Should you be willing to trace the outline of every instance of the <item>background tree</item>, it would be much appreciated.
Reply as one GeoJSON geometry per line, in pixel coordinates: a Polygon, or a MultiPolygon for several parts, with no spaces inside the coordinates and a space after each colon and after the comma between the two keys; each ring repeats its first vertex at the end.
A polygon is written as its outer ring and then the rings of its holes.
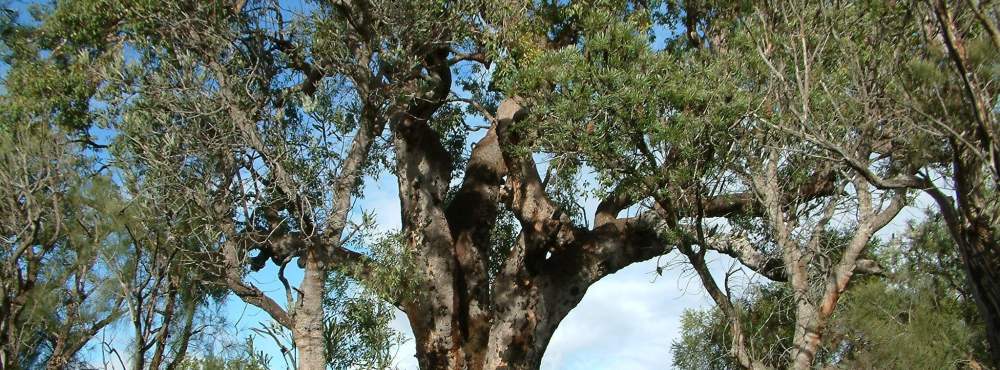
{"type": "MultiPolygon", "coordinates": [[[[393,3],[308,3],[309,13],[290,13],[277,2],[170,2],[61,2],[59,10],[75,14],[90,31],[115,39],[114,59],[101,71],[102,95],[116,140],[113,147],[125,178],[167,226],[165,241],[195,247],[176,256],[249,304],[259,307],[291,334],[298,368],[323,369],[329,362],[326,313],[327,279],[335,268],[361,281],[374,274],[378,266],[364,240],[371,217],[350,218],[363,176],[377,172],[385,154],[384,126],[423,113],[425,101],[442,100],[450,82],[425,73],[447,66],[447,45],[464,37],[461,29],[441,20],[460,17],[465,9],[393,3]],[[284,287],[284,296],[268,296],[246,278],[248,273],[261,270],[271,262],[277,267],[276,275],[284,287]],[[302,283],[294,289],[284,274],[292,261],[304,272],[302,283]]],[[[367,279],[370,285],[381,284],[379,279],[367,279]]]]}
{"type": "Polygon", "coordinates": [[[120,224],[109,215],[121,205],[107,179],[100,176],[79,176],[88,169],[70,160],[66,152],[80,147],[70,143],[70,138],[56,133],[59,129],[41,125],[31,127],[3,125],[0,141],[4,168],[8,169],[0,178],[6,211],[3,226],[4,247],[2,276],[0,358],[6,368],[33,367],[62,368],[73,362],[77,353],[97,332],[117,319],[123,313],[122,298],[114,294],[114,288],[104,271],[101,255],[120,246],[120,224]]]}
{"type": "MultiPolygon", "coordinates": [[[[904,74],[906,93],[904,103],[916,117],[914,129],[928,131],[944,155],[933,159],[932,163],[943,167],[926,166],[920,174],[898,183],[884,182],[883,187],[906,185],[922,188],[934,198],[963,258],[971,290],[986,324],[994,368],[1000,365],[1000,292],[996,289],[1000,278],[997,272],[1000,261],[999,233],[996,227],[998,219],[997,179],[1000,174],[996,158],[998,152],[995,140],[997,130],[996,105],[996,57],[1000,51],[1000,35],[997,31],[998,5],[973,1],[952,5],[938,1],[922,4],[917,8],[924,19],[919,58],[910,62],[909,73],[904,74]],[[933,179],[945,173],[944,184],[933,179]],[[942,101],[943,91],[953,91],[942,101]],[[931,72],[930,65],[937,70],[925,76],[922,72],[931,72]],[[926,22],[931,15],[936,22],[926,22]]],[[[902,164],[912,166],[920,164],[918,160],[902,164]]]]}
{"type": "Polygon", "coordinates": [[[0,24],[0,59],[6,68],[0,105],[0,196],[2,200],[2,266],[0,270],[0,366],[7,368],[34,367],[63,368],[75,362],[77,353],[103,328],[119,318],[123,311],[121,297],[114,294],[102,255],[122,247],[123,218],[116,214],[122,208],[123,200],[106,172],[100,170],[96,151],[100,146],[91,139],[87,131],[91,119],[85,104],[94,89],[88,81],[90,57],[87,53],[63,52],[57,47],[60,31],[23,25],[15,21],[19,14],[5,9],[0,24]]]}
{"type": "Polygon", "coordinates": [[[207,324],[198,319],[199,312],[209,300],[219,300],[226,292],[204,282],[207,277],[203,271],[191,268],[191,262],[182,258],[194,248],[181,244],[169,235],[165,235],[160,223],[155,222],[160,215],[149,213],[144,214],[142,200],[133,200],[127,209],[137,213],[135,219],[124,227],[128,240],[127,248],[109,253],[105,256],[127,311],[127,321],[130,327],[133,341],[130,362],[130,368],[176,369],[184,360],[190,346],[207,324]]]}
{"type": "MultiPolygon", "coordinates": [[[[872,248],[873,257],[885,267],[884,274],[859,277],[845,294],[840,310],[834,314],[816,360],[817,365],[829,368],[882,368],[897,369],[984,368],[982,362],[989,358],[983,323],[965,280],[963,264],[954,243],[939,216],[932,215],[926,221],[911,224],[903,239],[872,248]]],[[[783,354],[792,348],[794,321],[794,299],[785,282],[762,286],[750,286],[746,294],[733,301],[741,315],[745,333],[750,333],[748,341],[760,358],[776,367],[788,366],[789,358],[783,354]]],[[[682,317],[683,335],[672,346],[674,366],[683,369],[726,369],[743,367],[730,354],[732,344],[727,316],[718,307],[705,310],[687,310],[682,317]]]]}
{"type": "MultiPolygon", "coordinates": [[[[839,300],[856,272],[877,271],[878,267],[860,259],[875,233],[887,225],[907,202],[904,191],[878,191],[862,175],[854,173],[845,165],[825,160],[824,148],[782,133],[780,127],[815,127],[830,123],[844,127],[882,108],[879,88],[868,85],[859,76],[880,71],[862,58],[856,66],[842,67],[842,53],[854,52],[850,39],[840,37],[849,29],[848,21],[864,20],[868,15],[851,4],[805,6],[801,4],[779,2],[760,6],[719,31],[727,44],[704,55],[709,63],[718,63],[724,79],[730,79],[735,93],[756,104],[737,121],[750,131],[738,131],[735,151],[743,156],[733,161],[731,171],[760,198],[763,224],[735,224],[737,230],[756,235],[753,248],[734,240],[718,249],[759,267],[762,261],[781,259],[783,277],[788,280],[796,311],[790,368],[810,368],[826,332],[826,323],[833,315],[839,300]],[[801,197],[802,186],[814,184],[817,177],[829,179],[822,197],[801,197]],[[831,233],[846,233],[846,239],[830,238],[831,233]],[[862,93],[867,99],[855,99],[862,93]],[[830,30],[829,34],[814,30],[830,30]]],[[[682,249],[689,256],[710,294],[732,321],[733,353],[747,369],[768,366],[754,361],[748,353],[738,314],[716,283],[704,262],[682,249]]],[[[879,160],[878,150],[888,143],[862,130],[841,133],[850,139],[840,149],[871,165],[879,160]]]]}
{"type": "MultiPolygon", "coordinates": [[[[998,256],[996,222],[996,171],[993,139],[996,129],[996,57],[1000,43],[997,31],[997,6],[990,2],[967,1],[950,4],[942,1],[892,3],[876,6],[847,6],[856,10],[858,21],[816,29],[835,36],[829,39],[841,46],[831,51],[841,52],[856,91],[866,92],[854,96],[866,117],[823,127],[810,125],[784,127],[789,131],[825,147],[881,189],[920,189],[934,199],[964,259],[969,281],[987,327],[992,348],[1000,348],[1000,303],[996,289],[998,256]],[[872,162],[845,149],[845,143],[855,139],[857,133],[884,144],[875,147],[880,161],[872,162]]],[[[993,349],[993,366],[1000,366],[1000,351],[993,349]]],[[[838,95],[837,89],[831,86],[823,94],[838,95]]],[[[835,17],[839,21],[853,18],[835,17]]]]}
{"type": "MultiPolygon", "coordinates": [[[[825,151],[807,142],[774,134],[770,121],[823,121],[835,116],[837,107],[827,101],[810,102],[810,83],[823,78],[834,80],[843,76],[808,70],[809,63],[834,63],[830,60],[809,60],[804,73],[790,62],[781,66],[783,75],[772,79],[767,65],[739,53],[741,44],[756,41],[753,37],[794,38],[794,45],[811,48],[820,43],[800,27],[795,34],[769,24],[757,28],[751,21],[713,24],[720,29],[711,46],[694,38],[674,40],[666,52],[655,52],[642,32],[644,17],[640,11],[619,20],[614,12],[569,7],[568,14],[578,17],[581,45],[543,54],[521,70],[514,83],[532,97],[532,118],[540,122],[539,128],[525,130],[533,145],[556,156],[549,165],[569,173],[590,167],[595,169],[606,196],[598,208],[597,225],[632,206],[657,219],[660,242],[677,247],[692,260],[712,295],[731,314],[734,342],[745,343],[741,327],[723,288],[718,287],[703,261],[706,249],[716,249],[739,259],[747,266],[772,279],[794,281],[797,309],[796,368],[809,367],[825,323],[855,271],[871,271],[878,267],[860,257],[873,234],[891,221],[906,202],[903,192],[877,192],[861,175],[843,174],[845,166],[835,167],[818,157],[825,151]],[[824,236],[837,227],[852,228],[850,241],[832,242],[824,236]],[[754,234],[754,242],[730,243],[720,234],[754,234]]],[[[748,367],[763,367],[737,345],[734,354],[748,367]]],[[[859,139],[851,149],[862,154],[872,152],[873,142],[859,139]]],[[[788,46],[785,55],[810,52],[788,46]]],[[[777,45],[793,45],[772,40],[777,45]]]]}

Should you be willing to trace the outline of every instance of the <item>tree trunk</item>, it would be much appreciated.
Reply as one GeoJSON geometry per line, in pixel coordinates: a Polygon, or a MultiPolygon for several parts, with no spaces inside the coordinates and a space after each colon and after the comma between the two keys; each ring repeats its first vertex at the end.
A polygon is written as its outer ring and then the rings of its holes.
{"type": "Polygon", "coordinates": [[[438,256],[438,258],[425,258],[424,262],[428,265],[422,279],[429,284],[419,289],[417,298],[411,302],[406,310],[415,338],[418,363],[421,369],[465,369],[465,359],[461,349],[465,333],[460,328],[463,318],[458,307],[458,296],[455,291],[453,271],[455,261],[447,256],[438,256]]]}
{"type": "Polygon", "coordinates": [[[447,369],[451,370],[466,369],[470,370],[499,369],[518,370],[538,369],[547,346],[555,330],[571,309],[580,302],[588,284],[563,286],[541,279],[534,282],[512,280],[498,283],[507,287],[497,286],[498,291],[506,291],[496,295],[494,308],[490,313],[490,321],[484,325],[466,325],[462,307],[452,311],[420,312],[408,315],[417,342],[417,355],[420,368],[427,370],[447,369]],[[464,327],[480,327],[481,332],[464,331],[464,327]],[[488,341],[476,341],[477,337],[487,337],[488,341]]]}
{"type": "MultiPolygon", "coordinates": [[[[435,72],[441,79],[437,98],[411,107],[410,112],[392,123],[403,232],[414,266],[416,294],[401,301],[414,333],[420,369],[474,370],[517,369],[537,369],[549,341],[558,324],[581,300],[590,284],[631,264],[667,253],[671,247],[660,239],[650,217],[615,218],[618,213],[635,202],[618,195],[600,203],[597,222],[591,230],[578,225],[548,196],[532,157],[513,151],[518,137],[506,127],[527,113],[517,98],[502,102],[490,130],[475,146],[468,161],[462,185],[450,200],[448,194],[453,179],[451,154],[441,145],[441,137],[428,123],[432,113],[442,103],[450,84],[450,72],[438,61],[435,72]],[[495,252],[491,234],[502,204],[521,224],[520,234],[509,250],[495,252]],[[502,261],[499,271],[490,271],[490,257],[499,257],[502,261]]],[[[446,51],[435,57],[444,61],[446,51]]]]}
{"type": "MultiPolygon", "coordinates": [[[[984,166],[975,155],[968,150],[956,150],[954,161],[955,192],[957,197],[957,209],[953,208],[951,199],[941,195],[934,196],[941,209],[943,215],[961,254],[972,291],[981,315],[986,325],[986,335],[989,344],[993,368],[1000,368],[1000,244],[998,246],[997,217],[1000,200],[996,198],[997,187],[989,188],[990,181],[983,171],[984,166]]],[[[952,142],[952,148],[961,148],[958,144],[952,142]]]]}
{"type": "Polygon", "coordinates": [[[630,237],[621,237],[607,228],[600,228],[608,234],[600,238],[586,239],[580,244],[553,252],[545,259],[545,250],[529,248],[523,236],[513,249],[492,285],[487,316],[478,318],[468,306],[477,302],[464,298],[462,294],[453,294],[453,304],[448,304],[441,292],[461,292],[462,278],[455,279],[449,272],[458,270],[437,270],[434,274],[439,280],[420,289],[424,293],[405,308],[416,338],[418,358],[421,369],[516,370],[538,369],[547,346],[555,330],[568,313],[581,302],[590,285],[637,260],[644,260],[664,252],[663,247],[630,248],[640,244],[630,237]],[[440,302],[437,310],[428,309],[434,301],[440,302]],[[543,258],[535,258],[539,252],[543,258]],[[607,251],[617,254],[602,254],[607,251]]]}
{"type": "MultiPolygon", "coordinates": [[[[938,203],[961,253],[974,297],[986,326],[993,367],[1000,368],[1000,284],[1000,251],[997,240],[1000,236],[996,228],[1000,218],[1000,200],[998,196],[1000,177],[996,156],[1000,154],[996,142],[996,114],[992,102],[996,93],[980,83],[975,64],[970,61],[965,36],[959,30],[959,24],[953,11],[960,15],[962,10],[957,8],[949,9],[949,2],[939,0],[933,3],[934,14],[939,24],[942,42],[962,83],[966,106],[974,119],[970,120],[971,126],[958,128],[960,134],[952,136],[949,141],[954,155],[952,162],[957,206],[956,210],[949,199],[938,191],[932,195],[938,203]]],[[[980,14],[977,18],[989,29],[996,30],[980,14]]],[[[991,33],[991,40],[997,45],[996,33],[991,33]]]]}
{"type": "MultiPolygon", "coordinates": [[[[65,357],[61,354],[57,354],[49,358],[45,368],[48,370],[64,369],[69,362],[70,359],[65,357]]],[[[57,350],[61,351],[63,349],[59,348],[57,350]]]]}
{"type": "Polygon", "coordinates": [[[974,225],[970,228],[963,230],[963,241],[958,244],[975,300],[986,326],[986,333],[994,368],[1000,368],[1000,269],[1000,250],[995,239],[990,234],[989,228],[977,227],[983,225],[974,225]]]}
{"type": "MultiPolygon", "coordinates": [[[[817,352],[821,343],[821,333],[818,314],[816,307],[806,302],[799,302],[796,314],[796,326],[793,339],[792,360],[790,365],[790,369],[799,370],[807,370],[811,369],[817,352]]],[[[805,297],[796,297],[796,299],[802,300],[805,297]]]]}
{"type": "Polygon", "coordinates": [[[184,304],[184,323],[180,333],[180,338],[177,345],[174,357],[167,365],[166,370],[174,370],[184,362],[191,338],[193,334],[194,318],[197,311],[197,302],[195,299],[188,297],[184,304]]]}
{"type": "MultiPolygon", "coordinates": [[[[581,286],[560,286],[544,279],[536,284],[520,285],[514,288],[521,293],[504,297],[504,304],[499,304],[489,336],[489,343],[486,354],[484,369],[538,369],[547,346],[555,330],[568,313],[581,301],[588,284],[581,286]]],[[[511,284],[521,284],[512,280],[511,284]]]]}
{"type": "Polygon", "coordinates": [[[176,299],[179,294],[177,290],[178,289],[176,281],[171,278],[170,285],[162,315],[162,320],[159,334],[157,335],[154,353],[150,360],[150,369],[160,369],[165,359],[166,349],[169,343],[168,339],[172,329],[171,324],[174,315],[176,299]]]}
{"type": "Polygon", "coordinates": [[[294,326],[293,330],[295,345],[298,351],[298,370],[325,370],[327,365],[326,351],[324,339],[324,321],[323,300],[325,293],[325,272],[317,258],[310,252],[305,263],[303,280],[300,286],[301,296],[294,309],[294,326]]]}

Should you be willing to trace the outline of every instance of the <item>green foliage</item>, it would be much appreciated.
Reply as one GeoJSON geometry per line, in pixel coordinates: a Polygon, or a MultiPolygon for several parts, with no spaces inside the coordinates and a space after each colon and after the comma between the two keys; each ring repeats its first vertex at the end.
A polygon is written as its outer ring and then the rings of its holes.
{"type": "Polygon", "coordinates": [[[397,349],[405,338],[389,326],[393,318],[393,307],[369,290],[359,286],[344,276],[337,274],[332,274],[327,281],[329,295],[325,301],[326,319],[325,336],[328,356],[331,360],[330,366],[335,369],[390,369],[397,349]]]}
{"type": "MultiPolygon", "coordinates": [[[[354,265],[336,267],[338,273],[333,274],[330,278],[335,296],[339,294],[346,294],[348,289],[355,294],[363,296],[374,295],[387,302],[401,302],[417,294],[413,277],[414,262],[410,253],[405,247],[405,239],[401,232],[396,231],[380,232],[369,229],[370,233],[363,232],[356,234],[356,246],[367,250],[367,258],[365,263],[354,265]],[[361,276],[364,289],[353,291],[357,287],[344,281],[345,276],[361,276]]],[[[372,221],[370,228],[376,227],[372,221]]],[[[378,309],[384,308],[379,305],[378,309]]]]}
{"type": "Polygon", "coordinates": [[[487,265],[491,289],[496,277],[500,274],[505,258],[511,249],[515,247],[521,226],[513,213],[505,207],[502,207],[498,213],[496,222],[490,234],[490,244],[489,259],[487,265]]]}
{"type": "Polygon", "coordinates": [[[0,113],[0,129],[7,129],[16,124],[29,124],[56,125],[69,130],[83,130],[89,125],[88,101],[95,87],[89,78],[89,64],[92,60],[87,54],[77,53],[71,48],[54,50],[53,42],[37,36],[44,31],[17,23],[18,13],[11,10],[4,13],[0,34],[3,49],[0,55],[0,62],[7,67],[2,84],[4,93],[0,97],[0,103],[4,108],[0,113]]]}
{"type": "MultiPolygon", "coordinates": [[[[986,358],[985,333],[974,303],[968,295],[957,251],[940,219],[933,215],[929,221],[912,225],[904,244],[875,247],[875,256],[887,269],[886,277],[868,276],[855,280],[842,299],[829,327],[817,364],[847,369],[929,369],[965,368],[971,360],[981,361],[986,358]]],[[[794,325],[794,301],[784,284],[773,284],[753,291],[738,303],[752,353],[779,368],[787,366],[786,350],[790,348],[794,325]]],[[[727,320],[718,309],[688,310],[682,315],[682,336],[672,345],[673,365],[681,369],[736,369],[741,367],[729,354],[730,339],[727,320]]]]}
{"type": "MultiPolygon", "coordinates": [[[[788,367],[787,350],[791,347],[795,320],[794,301],[788,288],[779,284],[756,287],[734,303],[738,308],[751,351],[765,363],[772,364],[777,368],[788,367]]],[[[738,369],[742,368],[730,354],[731,338],[727,319],[719,309],[712,308],[703,310],[688,309],[681,314],[681,337],[672,344],[673,366],[679,369],[738,369]]]]}
{"type": "Polygon", "coordinates": [[[959,254],[943,223],[937,215],[932,215],[929,221],[911,225],[906,243],[899,249],[890,249],[882,252],[890,269],[890,277],[886,279],[870,279],[849,291],[843,312],[837,317],[844,327],[839,332],[852,347],[852,351],[846,353],[847,363],[856,368],[927,369],[962,368],[968,366],[970,360],[982,361],[987,358],[984,326],[967,287],[959,254]]]}
{"type": "Polygon", "coordinates": [[[718,370],[730,368],[733,364],[729,357],[728,349],[723,346],[726,342],[727,331],[725,325],[716,324],[725,320],[719,310],[685,310],[680,317],[681,327],[681,337],[670,345],[673,358],[672,365],[679,369],[693,369],[718,370]]]}
{"type": "MultiPolygon", "coordinates": [[[[742,73],[746,57],[688,48],[658,49],[652,41],[657,36],[656,23],[666,21],[664,12],[673,8],[655,2],[641,5],[618,1],[596,1],[539,7],[558,25],[564,22],[575,42],[562,44],[551,38],[544,44],[536,43],[534,51],[512,56],[514,61],[500,67],[495,78],[507,94],[520,96],[531,102],[531,117],[513,130],[524,138],[522,151],[549,153],[555,158],[552,184],[567,184],[579,181],[577,174],[593,172],[597,176],[596,193],[599,198],[614,190],[641,198],[663,192],[690,192],[709,174],[718,177],[734,152],[734,143],[743,133],[736,127],[756,104],[755,97],[737,92],[747,86],[742,73]]],[[[572,198],[577,185],[553,187],[554,199],[572,198]]],[[[683,37],[665,35],[668,41],[683,37]]]]}
{"type": "Polygon", "coordinates": [[[127,242],[123,227],[129,220],[128,215],[119,214],[126,204],[111,179],[92,170],[86,157],[80,154],[81,149],[61,128],[7,121],[11,124],[0,135],[0,196],[6,213],[0,221],[1,250],[0,295],[5,314],[0,317],[6,327],[13,328],[10,338],[1,349],[10,363],[25,362],[45,363],[50,356],[62,356],[61,361],[68,361],[93,334],[91,327],[102,328],[123,313],[106,257],[120,251],[127,242]]]}
{"type": "Polygon", "coordinates": [[[178,370],[262,370],[269,369],[269,358],[262,352],[255,349],[253,341],[248,338],[245,344],[236,350],[234,355],[219,355],[211,354],[201,357],[189,357],[183,360],[177,367],[178,370]]]}
{"type": "Polygon", "coordinates": [[[177,368],[181,370],[264,370],[269,368],[255,360],[233,359],[226,359],[215,357],[206,357],[208,358],[187,359],[177,368]]]}
{"type": "MultiPolygon", "coordinates": [[[[309,1],[307,14],[292,14],[278,1],[229,2],[225,1],[72,0],[33,5],[25,24],[13,10],[0,10],[0,61],[6,68],[0,102],[0,196],[3,200],[4,291],[26,291],[0,298],[24,301],[25,313],[6,318],[30,339],[15,355],[42,364],[49,333],[64,329],[86,340],[79,327],[122,315],[122,299],[162,287],[115,291],[114,284],[168,277],[190,314],[210,296],[224,297],[236,281],[272,261],[282,269],[306,250],[349,248],[361,262],[327,267],[326,347],[335,368],[384,368],[400,338],[388,327],[393,304],[415,296],[414,237],[400,233],[377,234],[371,213],[346,228],[338,217],[352,212],[365,178],[395,171],[392,138],[379,130],[350,184],[340,184],[354,140],[366,128],[399,125],[413,107],[442,100],[425,114],[447,161],[452,196],[469,157],[470,115],[490,116],[504,96],[521,98],[531,113],[503,134],[518,145],[503,154],[546,159],[545,194],[579,226],[589,226],[579,199],[621,192],[643,208],[655,197],[665,222],[686,225],[703,197],[723,193],[752,196],[752,172],[768,160],[779,163],[780,186],[797,191],[827,168],[842,181],[848,169],[816,143],[823,140],[857,144],[877,157],[873,171],[884,176],[925,170],[950,175],[939,167],[955,149],[939,138],[967,130],[971,118],[962,74],[949,73],[953,62],[926,28],[927,5],[908,2],[768,2],[697,0],[477,1],[372,0],[355,10],[338,2],[309,1]],[[473,54],[483,61],[462,73],[458,61],[473,54]],[[32,286],[12,286],[29,270],[39,273],[32,286]],[[292,251],[276,251],[280,239],[301,241],[292,251]],[[23,247],[33,255],[23,260],[15,251],[23,247]],[[777,147],[781,158],[767,157],[777,147]]],[[[893,272],[887,280],[868,278],[855,282],[837,313],[819,362],[845,367],[948,367],[981,356],[982,335],[960,278],[957,259],[939,227],[922,226],[903,254],[872,244],[893,272]],[[925,339],[933,334],[947,339],[947,346],[925,339]]],[[[769,363],[785,365],[793,306],[787,287],[775,285],[754,290],[737,302],[753,352],[769,363]]],[[[674,347],[676,365],[683,368],[732,368],[723,316],[713,310],[683,315],[684,337],[674,347]]],[[[970,71],[995,109],[999,53],[969,11],[958,11],[955,24],[964,38],[970,71]]],[[[505,203],[491,226],[485,262],[491,283],[518,239],[521,226],[505,203]]],[[[761,252],[775,252],[767,227],[750,205],[727,219],[732,228],[762,237],[761,252]]],[[[250,348],[248,357],[188,359],[189,369],[256,369],[266,366],[250,348]]],[[[838,259],[844,236],[831,232],[819,247],[827,259],[838,259]]],[[[808,214],[816,203],[794,201],[786,209],[808,214]]],[[[151,317],[164,313],[156,299],[145,309],[151,317]]],[[[821,262],[809,266],[813,272],[830,268],[821,262]]]]}

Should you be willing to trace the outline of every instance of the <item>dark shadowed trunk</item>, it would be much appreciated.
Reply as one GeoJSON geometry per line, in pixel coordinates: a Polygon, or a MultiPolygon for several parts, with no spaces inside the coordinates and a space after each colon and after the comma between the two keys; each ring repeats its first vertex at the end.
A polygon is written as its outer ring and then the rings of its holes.
{"type": "Polygon", "coordinates": [[[981,225],[977,225],[965,231],[962,236],[964,240],[958,243],[972,290],[980,313],[986,325],[986,331],[994,366],[1000,366],[1000,270],[996,267],[1000,266],[1000,249],[995,238],[991,237],[989,228],[985,228],[981,225]]]}
{"type": "Polygon", "coordinates": [[[463,322],[468,319],[460,312],[467,309],[463,307],[449,314],[417,313],[410,316],[418,346],[418,360],[422,369],[537,369],[549,340],[560,322],[581,300],[586,286],[566,289],[557,285],[550,279],[538,279],[533,282],[506,281],[498,284],[508,285],[506,290],[495,297],[498,306],[490,312],[487,321],[469,325],[463,322]],[[436,327],[448,328],[448,332],[429,330],[436,327]],[[419,326],[422,321],[429,318],[432,324],[419,326]],[[461,327],[476,327],[478,331],[466,331],[461,327]],[[451,330],[456,323],[458,330],[451,330]]]}
{"type": "MultiPolygon", "coordinates": [[[[965,119],[969,125],[951,133],[949,140],[953,153],[952,165],[957,205],[935,188],[930,192],[940,207],[954,239],[958,245],[981,316],[985,322],[993,365],[1000,369],[1000,250],[997,239],[1000,235],[997,229],[1000,218],[1000,205],[996,195],[1000,187],[1000,148],[997,143],[997,128],[995,104],[996,90],[991,86],[989,77],[981,76],[967,49],[968,35],[962,32],[959,19],[966,10],[942,0],[938,0],[932,3],[934,15],[940,27],[940,35],[955,72],[960,81],[968,114],[965,119]]],[[[992,46],[1000,48],[1000,36],[994,21],[985,16],[979,4],[972,2],[971,7],[980,25],[986,30],[992,46]]]]}
{"type": "Polygon", "coordinates": [[[954,144],[953,148],[957,151],[954,162],[957,204],[950,198],[938,192],[932,194],[939,205],[947,224],[960,252],[967,274],[968,280],[980,314],[986,325],[986,332],[994,367],[1000,366],[1000,246],[997,239],[997,207],[995,196],[987,195],[997,190],[991,189],[981,163],[975,155],[967,150],[961,150],[958,144],[954,144]]]}
{"type": "MultiPolygon", "coordinates": [[[[524,243],[520,243],[511,254],[511,258],[493,287],[488,310],[476,314],[466,299],[455,293],[464,289],[460,280],[440,269],[432,274],[440,285],[430,284],[420,289],[423,294],[405,308],[416,338],[418,363],[422,369],[537,369],[554,331],[570,311],[580,303],[588,287],[600,279],[632,263],[633,259],[640,260],[664,253],[669,250],[654,244],[649,248],[623,258],[598,259],[586,252],[614,245],[624,247],[624,243],[618,244],[609,239],[591,238],[565,251],[526,264],[524,243]],[[449,295],[454,299],[450,302],[446,299],[449,295]]],[[[623,239],[630,243],[638,240],[623,239]]]]}

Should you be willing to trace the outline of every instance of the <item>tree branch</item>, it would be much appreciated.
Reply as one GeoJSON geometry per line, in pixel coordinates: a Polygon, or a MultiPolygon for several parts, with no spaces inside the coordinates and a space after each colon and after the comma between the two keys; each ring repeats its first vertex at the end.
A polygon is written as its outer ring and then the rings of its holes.
{"type": "Polygon", "coordinates": [[[627,192],[626,183],[619,183],[598,205],[595,213],[594,222],[595,228],[599,227],[611,222],[617,218],[619,213],[623,210],[634,204],[635,202],[631,194],[627,192]]]}
{"type": "Polygon", "coordinates": [[[537,248],[538,241],[572,223],[567,214],[547,196],[536,165],[530,154],[519,153],[519,145],[523,144],[513,124],[527,115],[527,108],[520,99],[515,97],[504,100],[498,109],[497,115],[498,125],[498,135],[501,146],[501,151],[508,168],[506,186],[510,193],[508,205],[522,225],[522,230],[528,239],[528,248],[537,248]]]}
{"type": "Polygon", "coordinates": [[[291,318],[285,310],[272,299],[259,289],[251,284],[244,284],[240,276],[238,271],[227,273],[226,280],[227,286],[242,300],[247,303],[259,308],[268,313],[276,322],[289,329],[293,329],[293,323],[291,318]]]}

